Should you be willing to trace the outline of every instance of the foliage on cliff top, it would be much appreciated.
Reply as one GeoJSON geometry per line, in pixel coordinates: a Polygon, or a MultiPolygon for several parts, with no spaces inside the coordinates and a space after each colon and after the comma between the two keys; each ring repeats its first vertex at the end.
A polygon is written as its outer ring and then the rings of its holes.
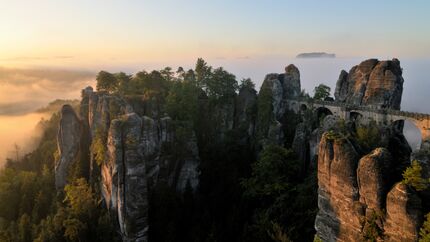
{"type": "Polygon", "coordinates": [[[419,242],[430,242],[430,213],[429,213],[425,216],[426,218],[419,232],[420,236],[419,242]]]}
{"type": "Polygon", "coordinates": [[[314,88],[314,94],[313,99],[317,100],[321,100],[322,101],[329,97],[330,97],[330,93],[331,89],[330,87],[324,84],[320,84],[314,88]]]}
{"type": "Polygon", "coordinates": [[[381,146],[381,134],[378,125],[373,121],[366,125],[359,125],[356,129],[356,138],[361,148],[363,149],[364,153],[368,153],[374,149],[380,146],[381,146]]]}
{"type": "Polygon", "coordinates": [[[427,189],[429,186],[429,180],[424,178],[423,179],[422,168],[420,164],[417,160],[413,160],[412,163],[410,167],[406,168],[406,169],[403,173],[403,183],[410,186],[414,188],[418,191],[422,191],[427,189]]]}

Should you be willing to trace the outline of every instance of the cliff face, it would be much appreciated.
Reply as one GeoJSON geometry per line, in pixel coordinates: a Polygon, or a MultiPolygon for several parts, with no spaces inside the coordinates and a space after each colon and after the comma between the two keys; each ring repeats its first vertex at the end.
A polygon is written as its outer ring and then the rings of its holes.
{"type": "Polygon", "coordinates": [[[347,138],[334,136],[329,133],[324,133],[319,147],[318,174],[319,195],[318,202],[319,211],[315,223],[318,236],[325,241],[359,241],[368,239],[372,231],[380,231],[371,235],[382,241],[417,241],[419,228],[421,224],[422,216],[421,200],[416,193],[405,185],[399,183],[393,187],[392,173],[395,169],[395,164],[389,150],[380,147],[360,159],[353,145],[347,138]]]}
{"type": "Polygon", "coordinates": [[[57,137],[58,153],[59,157],[56,161],[55,168],[55,184],[57,189],[61,189],[67,184],[68,173],[72,170],[72,166],[80,159],[80,147],[82,135],[82,126],[81,121],[76,114],[73,109],[70,105],[63,105],[61,112],[61,118],[57,137]]]}
{"type": "Polygon", "coordinates": [[[414,191],[413,191],[405,185],[398,182],[387,195],[386,207],[387,215],[384,228],[386,237],[386,241],[417,241],[422,220],[422,211],[421,200],[414,191]]]}
{"type": "Polygon", "coordinates": [[[319,147],[318,166],[318,203],[319,211],[316,218],[315,227],[320,238],[324,241],[359,241],[361,229],[360,219],[363,213],[361,206],[357,206],[359,203],[359,194],[356,171],[359,157],[357,152],[349,141],[343,138],[332,137],[326,132],[322,137],[319,147]]]}
{"type": "Polygon", "coordinates": [[[157,107],[145,105],[143,100],[132,102],[128,99],[102,92],[93,92],[91,88],[87,88],[82,91],[80,119],[70,106],[63,106],[58,139],[58,144],[60,156],[56,165],[56,184],[58,189],[62,189],[67,182],[67,175],[74,163],[83,157],[82,154],[87,153],[88,160],[88,168],[92,181],[100,182],[103,198],[112,215],[118,222],[121,235],[124,241],[147,241],[149,196],[151,189],[159,183],[164,183],[181,193],[189,186],[192,190],[196,189],[199,183],[198,176],[199,155],[196,136],[187,124],[174,124],[169,116],[159,117],[160,113],[157,107]],[[140,114],[134,112],[135,107],[140,114]],[[150,117],[145,115],[155,115],[150,117]]]}
{"type": "MultiPolygon", "coordinates": [[[[372,239],[379,241],[417,241],[419,236],[418,232],[422,222],[423,214],[422,198],[426,196],[424,191],[419,193],[400,182],[402,178],[402,173],[410,163],[411,149],[408,144],[400,129],[382,124],[378,124],[377,128],[380,135],[379,144],[386,148],[377,148],[365,155],[363,148],[350,132],[354,132],[356,126],[360,124],[361,120],[351,120],[346,122],[346,130],[340,132],[335,125],[328,125],[328,115],[312,135],[316,141],[311,138],[310,143],[319,144],[317,153],[318,157],[318,204],[319,210],[315,223],[318,236],[324,241],[366,241],[372,239]],[[318,132],[325,132],[320,141],[318,132]]],[[[335,92],[336,101],[343,102],[353,105],[363,105],[380,108],[400,109],[403,82],[401,64],[396,58],[390,61],[379,61],[375,59],[369,59],[352,68],[349,73],[342,71],[339,77],[335,92]]],[[[423,164],[427,163],[426,159],[421,159],[423,164]]]]}
{"type": "Polygon", "coordinates": [[[112,123],[110,127],[108,139],[108,160],[101,166],[103,182],[103,194],[107,204],[110,209],[118,219],[120,230],[124,241],[147,241],[148,219],[148,189],[146,177],[146,166],[143,154],[143,148],[140,142],[142,135],[142,119],[137,115],[132,113],[126,115],[120,119],[115,119],[112,123]]]}
{"type": "MultiPolygon", "coordinates": [[[[354,121],[346,121],[342,127],[340,117],[329,115],[324,118],[306,117],[306,111],[292,112],[287,105],[288,100],[300,97],[300,71],[293,65],[288,65],[283,74],[267,74],[258,95],[252,87],[242,87],[238,94],[219,103],[209,99],[204,91],[198,98],[198,115],[197,128],[184,121],[177,122],[165,114],[157,100],[147,99],[144,95],[127,97],[94,91],[90,87],[83,90],[79,117],[70,106],[63,106],[58,139],[59,158],[56,164],[56,187],[61,190],[67,183],[67,174],[78,160],[87,161],[90,180],[101,185],[103,199],[112,216],[118,224],[118,229],[124,241],[148,241],[148,218],[150,197],[157,185],[167,186],[181,194],[190,189],[195,192],[199,185],[200,154],[207,152],[199,141],[203,139],[207,142],[220,142],[231,130],[239,131],[240,143],[256,147],[257,153],[267,145],[274,144],[292,148],[303,162],[303,174],[316,168],[318,173],[318,212],[315,222],[317,233],[323,241],[358,241],[364,239],[370,230],[380,231],[379,239],[395,241],[395,235],[402,234],[401,241],[412,241],[416,239],[421,216],[421,200],[414,191],[401,184],[393,185],[400,180],[401,173],[408,163],[411,151],[403,135],[387,129],[382,140],[385,148],[378,148],[365,155],[355,140],[335,134],[342,129],[353,129],[354,121]],[[201,119],[208,126],[199,127],[201,119]]],[[[380,108],[400,108],[403,79],[399,60],[381,61],[371,59],[353,67],[349,73],[342,71],[335,92],[336,100],[354,105],[368,105],[380,108]]]]}
{"type": "Polygon", "coordinates": [[[259,93],[258,96],[257,138],[260,145],[264,146],[268,144],[278,144],[283,145],[285,141],[285,133],[283,130],[286,125],[285,118],[288,108],[286,104],[287,100],[299,97],[301,91],[300,78],[300,73],[297,67],[291,64],[285,68],[285,73],[279,74],[274,74],[274,73],[266,75],[259,93]]]}
{"type": "Polygon", "coordinates": [[[369,59],[352,68],[348,74],[346,71],[342,71],[337,82],[335,92],[335,97],[336,101],[349,103],[355,105],[366,105],[378,108],[383,108],[400,109],[401,100],[403,89],[403,84],[402,69],[399,60],[395,59],[388,61],[379,61],[376,59],[369,59]]]}

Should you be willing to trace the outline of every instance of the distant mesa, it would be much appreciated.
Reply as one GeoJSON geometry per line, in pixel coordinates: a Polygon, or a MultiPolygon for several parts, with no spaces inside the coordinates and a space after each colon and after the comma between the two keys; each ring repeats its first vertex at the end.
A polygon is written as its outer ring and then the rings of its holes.
{"type": "Polygon", "coordinates": [[[296,56],[296,58],[336,58],[336,56],[337,55],[324,52],[311,52],[307,53],[301,53],[296,56]]]}

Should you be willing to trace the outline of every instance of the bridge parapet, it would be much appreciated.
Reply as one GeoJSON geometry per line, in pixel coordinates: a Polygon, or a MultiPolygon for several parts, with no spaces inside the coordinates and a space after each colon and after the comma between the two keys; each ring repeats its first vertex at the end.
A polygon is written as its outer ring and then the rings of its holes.
{"type": "Polygon", "coordinates": [[[315,100],[303,98],[295,98],[297,99],[292,99],[286,100],[286,102],[290,102],[295,101],[301,103],[306,103],[311,105],[313,104],[317,104],[325,106],[342,107],[346,109],[347,110],[357,110],[370,112],[382,114],[386,114],[406,117],[415,119],[420,120],[430,120],[430,114],[421,113],[415,112],[404,111],[392,109],[380,109],[367,106],[355,105],[353,105],[341,102],[331,101],[327,101],[315,100]]]}

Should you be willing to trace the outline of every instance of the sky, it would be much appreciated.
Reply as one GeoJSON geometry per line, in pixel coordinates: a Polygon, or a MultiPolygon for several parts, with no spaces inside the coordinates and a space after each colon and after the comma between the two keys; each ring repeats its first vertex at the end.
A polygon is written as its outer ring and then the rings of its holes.
{"type": "Polygon", "coordinates": [[[0,0],[0,64],[8,66],[59,66],[71,68],[111,68],[139,63],[148,63],[184,61],[203,57],[209,59],[224,59],[257,58],[275,56],[293,57],[302,52],[323,51],[335,53],[340,57],[383,56],[389,55],[404,58],[427,58],[430,54],[430,34],[428,30],[430,22],[430,1],[424,0],[407,1],[395,0],[386,1],[362,0],[358,1],[318,0],[303,0],[299,1],[277,0],[252,1],[248,0],[219,0],[215,1],[193,0],[186,1],[172,0],[90,0],[40,0],[36,1],[18,0],[11,1],[0,0]]]}

